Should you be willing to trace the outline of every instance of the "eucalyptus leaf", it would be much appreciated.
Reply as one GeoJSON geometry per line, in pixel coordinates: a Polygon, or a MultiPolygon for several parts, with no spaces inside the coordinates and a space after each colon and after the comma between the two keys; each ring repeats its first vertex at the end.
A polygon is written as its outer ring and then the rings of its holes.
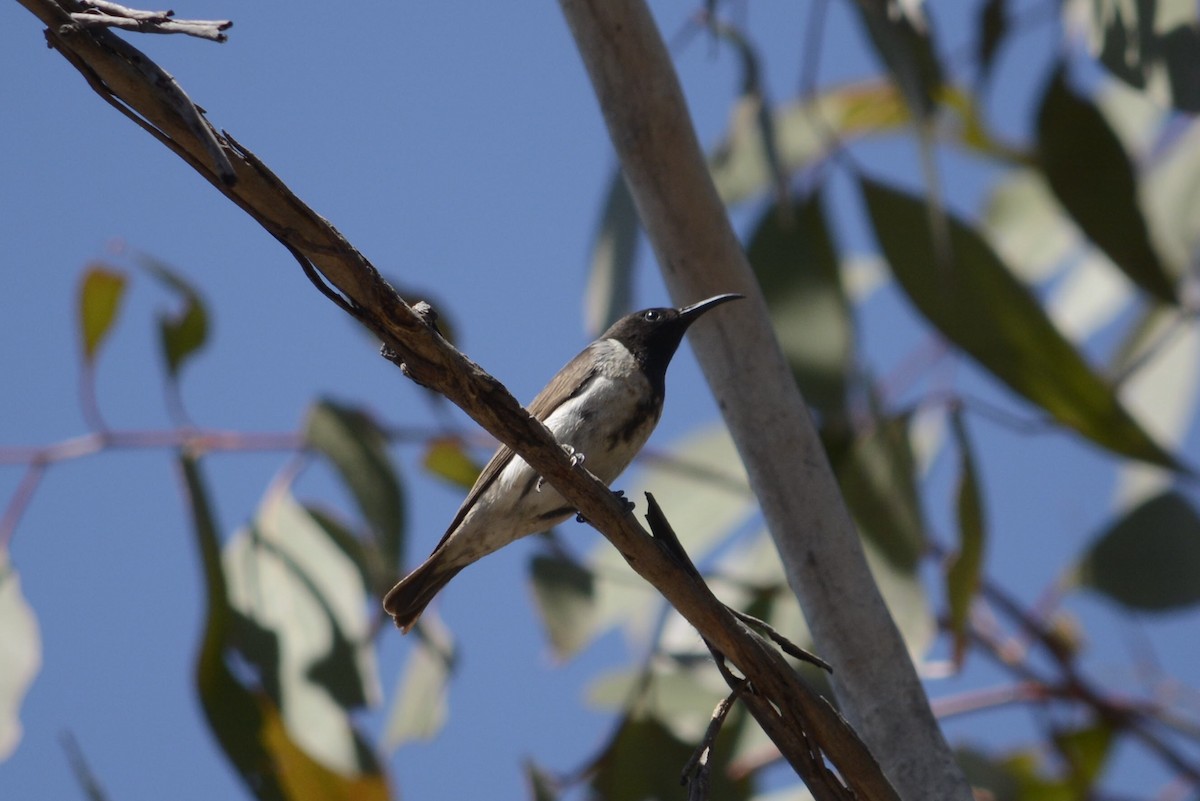
{"type": "Polygon", "coordinates": [[[22,593],[20,579],[6,547],[0,547],[0,632],[4,633],[0,648],[0,763],[11,756],[21,740],[23,731],[19,714],[21,705],[40,669],[42,661],[42,644],[40,630],[35,613],[22,593]]]}
{"type": "Polygon", "coordinates": [[[642,227],[637,211],[621,170],[617,167],[610,178],[602,215],[592,246],[587,288],[585,294],[585,320],[588,331],[597,335],[630,310],[632,303],[632,285],[642,227]]]}
{"type": "Polygon", "coordinates": [[[1132,163],[1120,141],[1096,106],[1068,87],[1064,69],[1060,66],[1053,74],[1043,95],[1037,118],[1038,144],[1041,166],[1053,192],[1086,236],[1114,262],[1132,281],[1162,303],[1177,303],[1173,277],[1168,275],[1152,243],[1145,218],[1137,200],[1137,180],[1132,163]]]}
{"type": "Polygon", "coordinates": [[[175,378],[184,363],[204,346],[208,335],[209,317],[204,303],[198,291],[178,272],[163,262],[148,256],[141,256],[140,261],[143,268],[180,299],[183,308],[175,313],[161,313],[158,317],[161,344],[169,375],[175,378]]]}
{"type": "Polygon", "coordinates": [[[1111,388],[1095,374],[1073,345],[1061,334],[1026,287],[1019,282],[974,228],[952,215],[948,217],[953,271],[937,269],[923,202],[903,192],[863,178],[863,190],[877,238],[897,280],[918,310],[943,334],[1014,391],[1043,408],[1054,419],[1113,452],[1179,470],[1181,465],[1146,433],[1126,411],[1111,388]]]}
{"type": "Polygon", "coordinates": [[[1090,15],[1085,16],[1091,48],[1102,64],[1116,76],[1135,88],[1145,91],[1158,102],[1186,112],[1200,112],[1200,21],[1195,0],[1158,0],[1154,2],[1129,2],[1125,0],[1089,0],[1090,15]]]}
{"type": "Polygon", "coordinates": [[[555,655],[559,660],[571,657],[591,641],[595,620],[594,597],[594,577],[590,570],[570,559],[562,556],[541,554],[534,557],[530,566],[530,577],[535,603],[555,655]]]}
{"type": "Polygon", "coordinates": [[[1148,499],[1126,513],[1092,543],[1079,565],[1079,577],[1083,585],[1100,593],[1131,610],[1148,611],[1165,611],[1185,608],[1200,602],[1200,518],[1192,502],[1176,491],[1167,491],[1148,499]]]}
{"type": "Polygon", "coordinates": [[[456,658],[456,648],[449,630],[433,615],[424,615],[417,629],[417,639],[401,677],[385,729],[385,742],[389,750],[411,741],[432,739],[444,726],[449,714],[448,689],[456,658]]]}
{"type": "Polygon", "coordinates": [[[397,564],[403,547],[404,515],[404,498],[398,475],[387,449],[387,435],[366,411],[325,399],[310,408],[305,425],[305,439],[308,445],[328,458],[354,497],[363,515],[376,536],[382,556],[390,564],[397,564]]]}
{"type": "MultiPolygon", "coordinates": [[[[345,727],[334,721],[335,736],[345,736],[361,770],[344,771],[311,752],[294,737],[275,701],[259,689],[248,688],[235,676],[229,665],[237,624],[235,611],[231,606],[214,515],[205,482],[197,460],[183,455],[180,459],[188,505],[204,571],[207,600],[204,630],[195,674],[202,707],[216,739],[252,794],[266,801],[284,801],[314,797],[387,801],[391,795],[386,778],[362,735],[347,722],[345,727]]],[[[310,733],[317,738],[327,737],[326,732],[310,733]]]]}
{"type": "Polygon", "coordinates": [[[908,433],[909,417],[879,419],[868,431],[849,438],[826,436],[826,449],[846,501],[862,535],[874,543],[895,567],[904,572],[913,572],[926,546],[924,515],[916,481],[916,466],[908,433]]]}
{"type": "Polygon", "coordinates": [[[943,80],[942,70],[933,40],[932,31],[922,15],[896,14],[890,3],[864,2],[860,1],[853,4],[875,49],[876,54],[885,66],[916,116],[922,119],[932,117],[943,80]]]}
{"type": "Polygon", "coordinates": [[[976,55],[982,83],[986,83],[991,75],[997,53],[1000,47],[1010,30],[1008,0],[986,0],[979,12],[978,25],[978,34],[976,55]]]}
{"type": "Polygon", "coordinates": [[[430,441],[426,448],[422,463],[426,471],[468,491],[473,486],[482,468],[468,455],[460,439],[448,437],[441,437],[430,441]]]}
{"type": "MultiPolygon", "coordinates": [[[[611,801],[640,801],[681,798],[684,792],[680,786],[680,772],[699,743],[680,741],[662,723],[652,718],[631,716],[624,719],[595,764],[588,784],[595,797],[611,801]]],[[[752,785],[748,778],[730,779],[725,769],[728,764],[732,733],[728,722],[718,737],[711,757],[711,797],[725,801],[737,801],[751,797],[752,785]]]]}
{"type": "Polygon", "coordinates": [[[86,271],[80,285],[78,300],[78,321],[82,340],[84,360],[89,365],[93,363],[99,348],[107,337],[118,316],[127,283],[126,275],[99,264],[92,264],[86,271]]]}
{"type": "Polygon", "coordinates": [[[245,632],[251,624],[258,643],[268,636],[277,652],[275,663],[264,663],[276,673],[259,677],[265,687],[279,687],[272,698],[292,739],[306,753],[332,769],[349,776],[373,771],[374,767],[361,750],[349,711],[378,702],[379,693],[374,654],[366,612],[369,599],[360,571],[318,523],[285,492],[269,494],[252,525],[235,534],[224,548],[222,562],[231,607],[245,622],[232,633],[245,632]]]}
{"type": "Polygon", "coordinates": [[[844,409],[854,350],[854,332],[849,303],[842,283],[838,255],[829,231],[820,195],[813,194],[785,204],[771,204],[759,219],[747,245],[747,255],[767,301],[772,323],[805,400],[827,414],[841,413],[844,409]]]}
{"type": "MultiPolygon", "coordinates": [[[[756,503],[743,467],[732,440],[724,427],[700,429],[661,453],[643,453],[638,462],[640,469],[634,489],[625,494],[641,507],[646,490],[653,493],[690,556],[697,563],[755,512],[756,503]]],[[[645,612],[660,596],[631,570],[617,551],[604,541],[599,543],[587,560],[587,565],[598,578],[595,585],[596,621],[597,633],[617,624],[638,642],[648,638],[655,624],[655,617],[645,612]]]]}
{"type": "Polygon", "coordinates": [[[952,416],[952,428],[959,452],[959,472],[956,505],[959,534],[959,548],[951,557],[946,569],[946,588],[949,610],[949,624],[954,643],[954,661],[961,666],[965,657],[970,625],[969,616],[971,605],[978,592],[981,580],[986,539],[982,493],[974,452],[961,412],[956,411],[952,416]]]}

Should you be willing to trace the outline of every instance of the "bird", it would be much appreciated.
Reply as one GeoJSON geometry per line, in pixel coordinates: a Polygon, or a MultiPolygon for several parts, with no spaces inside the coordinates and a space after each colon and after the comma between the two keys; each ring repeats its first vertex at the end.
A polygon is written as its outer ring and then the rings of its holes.
{"type": "MultiPolygon", "coordinates": [[[[727,292],[682,308],[649,308],[623,316],[562,368],[528,406],[529,413],[548,427],[576,464],[581,462],[606,485],[615,480],[643,447],[662,414],[666,371],[688,328],[709,310],[744,296],[727,292]]],[[[501,446],[483,469],[441,539],[428,558],[394,586],[383,599],[383,607],[404,633],[408,633],[436,594],[466,566],[524,536],[549,530],[576,511],[508,446],[501,446]]]]}

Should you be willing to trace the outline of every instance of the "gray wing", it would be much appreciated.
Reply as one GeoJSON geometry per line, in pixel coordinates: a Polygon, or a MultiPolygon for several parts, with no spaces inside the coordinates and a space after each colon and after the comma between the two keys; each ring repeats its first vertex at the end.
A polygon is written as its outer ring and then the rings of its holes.
{"type": "MultiPolygon", "coordinates": [[[[577,364],[588,357],[591,350],[590,344],[565,366],[535,398],[526,408],[532,416],[543,422],[563,403],[576,396],[593,381],[599,370],[594,367],[583,374],[582,378],[574,381],[570,377],[577,364]],[[573,382],[575,386],[567,386],[573,382]]],[[[502,445],[485,466],[434,551],[441,547],[460,524],[481,494],[495,481],[514,456],[512,449],[502,445]]]]}

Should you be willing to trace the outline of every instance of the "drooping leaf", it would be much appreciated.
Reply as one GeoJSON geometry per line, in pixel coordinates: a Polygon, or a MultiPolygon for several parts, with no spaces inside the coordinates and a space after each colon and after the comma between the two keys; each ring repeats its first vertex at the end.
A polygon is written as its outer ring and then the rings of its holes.
{"type": "Polygon", "coordinates": [[[854,333],[849,304],[842,284],[837,253],[828,229],[820,196],[813,194],[782,206],[772,204],[758,221],[747,247],[747,254],[766,299],[776,333],[806,401],[828,414],[841,412],[844,407],[854,348],[854,333]]]}
{"type": "MultiPolygon", "coordinates": [[[[759,197],[778,185],[780,171],[785,178],[825,158],[835,148],[871,136],[889,135],[908,127],[913,119],[899,91],[889,81],[840,85],[810,100],[785,104],[772,110],[772,128],[777,157],[767,151],[760,119],[760,100],[739,97],[733,108],[726,135],[709,159],[710,172],[721,198],[728,206],[759,197]]],[[[994,159],[1027,163],[1030,157],[992,139],[971,96],[962,90],[945,86],[939,99],[947,114],[954,112],[956,125],[933,126],[932,133],[954,144],[994,159]]]]}
{"type": "Polygon", "coordinates": [[[1082,559],[1079,568],[1079,578],[1084,585],[1133,610],[1162,611],[1184,608],[1200,601],[1200,516],[1192,503],[1176,491],[1167,491],[1148,499],[1128,512],[1095,540],[1082,559]]]}
{"type": "Polygon", "coordinates": [[[97,351],[109,333],[117,317],[126,286],[127,280],[124,274],[98,264],[93,264],[86,271],[80,284],[78,317],[85,363],[90,365],[94,361],[97,351]]]}
{"type": "Polygon", "coordinates": [[[445,437],[434,439],[428,443],[423,460],[423,465],[430,473],[465,489],[470,489],[474,484],[482,468],[466,453],[462,441],[456,438],[445,437]]]}
{"type": "MultiPolygon", "coordinates": [[[[756,506],[744,469],[732,440],[723,426],[696,432],[674,445],[669,453],[649,458],[645,453],[638,464],[643,468],[635,488],[626,491],[626,497],[635,500],[641,515],[644,493],[651,489],[668,516],[689,555],[699,564],[714,546],[730,534],[754,513],[756,506]]],[[[598,578],[595,585],[597,633],[615,625],[623,626],[629,636],[639,640],[649,635],[654,626],[655,617],[646,614],[646,607],[662,598],[628,567],[619,553],[606,542],[600,542],[587,560],[587,564],[598,578]]]]}
{"type": "Polygon", "coordinates": [[[1114,730],[1110,724],[1101,722],[1054,733],[1053,741],[1069,766],[1068,781],[1079,797],[1089,797],[1106,764],[1111,753],[1114,737],[1114,730]]]}
{"type": "Polygon", "coordinates": [[[0,762],[5,761],[16,749],[22,737],[22,728],[19,712],[22,703],[41,667],[42,647],[39,625],[33,610],[21,591],[20,577],[12,563],[7,547],[0,547],[0,632],[4,632],[0,640],[0,762]]]}
{"type": "MultiPolygon", "coordinates": [[[[756,137],[759,149],[771,178],[771,185],[777,199],[781,202],[787,198],[788,177],[779,152],[775,122],[775,111],[768,98],[762,77],[763,72],[761,59],[750,39],[738,28],[726,22],[717,22],[712,26],[719,38],[732,46],[739,56],[742,78],[734,113],[745,121],[756,137]]],[[[714,154],[714,162],[720,157],[714,154]]]]}
{"type": "Polygon", "coordinates": [[[368,587],[371,595],[382,596],[395,582],[395,564],[387,560],[380,554],[373,541],[365,540],[356,535],[339,519],[327,511],[312,505],[305,505],[304,511],[316,525],[320,526],[325,536],[341,550],[344,556],[352,562],[358,570],[364,586],[368,587]]]}
{"type": "Polygon", "coordinates": [[[932,31],[923,16],[894,13],[887,3],[858,0],[855,6],[876,52],[902,93],[908,106],[921,119],[929,118],[935,109],[942,82],[942,70],[932,38],[932,31]]]}
{"type": "Polygon", "coordinates": [[[959,548],[949,561],[946,572],[946,591],[948,600],[950,629],[954,642],[954,660],[960,667],[965,657],[967,647],[970,608],[980,586],[986,540],[982,494],[974,453],[960,412],[956,412],[951,418],[953,430],[959,453],[959,477],[956,502],[959,533],[959,548]]]}
{"type": "MultiPolygon", "coordinates": [[[[361,734],[354,728],[344,710],[331,699],[324,711],[335,710],[335,715],[313,715],[313,706],[293,696],[304,692],[295,676],[282,675],[247,687],[228,665],[240,632],[250,621],[259,633],[271,631],[268,621],[242,606],[236,612],[230,601],[231,588],[243,599],[261,589],[259,612],[270,608],[285,617],[298,596],[265,574],[263,583],[251,589],[242,585],[243,574],[227,582],[228,557],[222,558],[221,547],[207,490],[196,459],[180,456],[186,502],[190,511],[204,571],[207,600],[203,639],[197,661],[196,678],[201,703],[213,734],[251,792],[264,801],[306,801],[310,799],[366,799],[382,801],[390,796],[385,776],[361,734]],[[343,738],[341,746],[331,749],[329,743],[343,738]],[[287,695],[287,706],[281,709],[279,698],[287,695]],[[275,699],[268,692],[268,684],[274,687],[275,699]]],[[[295,606],[297,613],[309,615],[290,624],[316,634],[319,642],[323,614],[332,617],[342,605],[334,589],[323,605],[295,606]]],[[[278,636],[279,664],[303,665],[302,654],[309,643],[297,643],[295,637],[278,636]]],[[[275,514],[264,526],[269,536],[279,537],[273,526],[286,520],[275,514]]],[[[313,566],[302,553],[296,552],[291,567],[313,566]]],[[[243,566],[253,562],[256,554],[243,550],[243,566]]],[[[329,587],[317,575],[310,588],[329,587]]],[[[305,540],[303,526],[287,532],[305,540]]],[[[338,582],[353,572],[351,568],[339,571],[338,582]]],[[[264,564],[271,563],[273,555],[262,554],[264,564]]],[[[256,653],[242,642],[243,653],[256,653]]],[[[329,545],[324,557],[337,550],[329,545]]],[[[361,595],[358,612],[362,618],[361,595]]]]}
{"type": "Polygon", "coordinates": [[[401,677],[385,730],[385,746],[392,750],[409,741],[432,739],[444,726],[449,714],[448,691],[449,680],[453,673],[456,657],[456,649],[450,633],[434,615],[424,615],[416,631],[418,635],[417,643],[410,653],[408,662],[401,677]]]}
{"type": "Polygon", "coordinates": [[[1018,394],[1043,408],[1057,421],[1116,453],[1178,470],[1178,462],[1147,435],[1122,406],[1112,389],[1096,375],[1078,352],[1054,326],[1028,289],[1022,285],[974,229],[954,216],[948,217],[954,268],[949,274],[935,268],[934,252],[921,200],[865,178],[861,183],[877,238],[897,280],[915,306],[937,329],[1018,394]]]}
{"type": "Polygon", "coordinates": [[[208,314],[204,303],[198,291],[174,269],[159,260],[143,255],[139,260],[143,268],[180,299],[183,308],[174,313],[160,313],[158,317],[161,344],[169,375],[173,378],[177,377],[180,369],[186,361],[203,347],[207,340],[208,330],[208,314]]]}
{"type": "Polygon", "coordinates": [[[924,660],[937,635],[937,624],[929,597],[919,570],[907,568],[899,565],[876,545],[874,539],[863,539],[863,548],[871,574],[904,641],[911,658],[918,663],[924,660]]]}
{"type": "MultiPolygon", "coordinates": [[[[1144,308],[1142,315],[1134,320],[1124,340],[1115,350],[1108,372],[1120,378],[1122,398],[1132,413],[1161,441],[1182,448],[1194,419],[1200,394],[1200,318],[1183,324],[1175,310],[1160,306],[1144,308]]],[[[1113,496],[1123,505],[1159,492],[1171,484],[1172,475],[1156,468],[1136,463],[1123,467],[1119,474],[1118,489],[1113,496]]]]}
{"type": "Polygon", "coordinates": [[[236,533],[223,549],[222,564],[235,623],[229,642],[249,664],[258,668],[258,684],[265,689],[294,742],[312,757],[343,776],[355,776],[379,771],[348,713],[375,702],[380,696],[367,614],[368,596],[359,571],[325,532],[288,493],[279,491],[269,494],[252,525],[236,533]]]}
{"type": "Polygon", "coordinates": [[[530,759],[525,759],[522,765],[522,770],[528,786],[530,801],[558,801],[560,795],[555,778],[530,759]]]}
{"type": "Polygon", "coordinates": [[[641,232],[641,226],[634,203],[621,171],[618,167],[611,177],[600,223],[592,246],[587,288],[585,292],[585,320],[588,331],[597,335],[630,310],[632,303],[632,284],[641,232]]]}
{"type": "MultiPolygon", "coordinates": [[[[263,743],[269,751],[285,797],[291,801],[390,801],[392,797],[386,777],[377,766],[372,770],[358,774],[346,775],[331,768],[313,757],[298,744],[283,718],[268,700],[260,698],[264,726],[261,734],[263,743]]],[[[359,747],[366,750],[365,742],[360,742],[359,747]]]]}
{"type": "Polygon", "coordinates": [[[1103,65],[1119,78],[1137,89],[1146,91],[1155,101],[1191,113],[1200,112],[1200,15],[1193,0],[1159,0],[1154,3],[1134,3],[1121,0],[1092,0],[1093,11],[1088,20],[1091,48],[1103,65]]]}
{"type": "MultiPolygon", "coordinates": [[[[683,798],[684,792],[680,785],[680,772],[698,744],[679,741],[658,720],[636,718],[625,719],[594,766],[589,785],[596,797],[612,801],[647,801],[651,799],[683,798]]],[[[748,777],[731,781],[725,770],[731,745],[725,731],[717,739],[712,759],[710,797],[733,801],[750,798],[753,787],[748,777]]]]}
{"type": "Polygon", "coordinates": [[[614,671],[593,682],[587,691],[587,704],[595,709],[649,717],[657,721],[682,742],[700,741],[711,720],[711,713],[718,702],[730,691],[712,666],[711,659],[704,659],[708,654],[702,644],[691,661],[686,654],[678,658],[665,654],[654,658],[645,666],[614,671]]]}
{"type": "Polygon", "coordinates": [[[1075,93],[1067,84],[1064,69],[1060,67],[1054,73],[1043,96],[1037,119],[1039,155],[1043,171],[1053,192],[1087,237],[1101,250],[1136,284],[1162,302],[1177,303],[1173,280],[1167,273],[1151,242],[1148,228],[1137,198],[1137,181],[1130,158],[1102,114],[1094,105],[1075,93]]]}
{"type": "Polygon", "coordinates": [[[354,497],[363,515],[376,536],[382,556],[390,564],[397,564],[403,547],[404,513],[404,499],[397,472],[388,453],[386,434],[367,412],[326,399],[315,404],[309,411],[305,427],[305,438],[308,445],[328,458],[354,497]]]}
{"type": "Polygon", "coordinates": [[[926,545],[924,517],[916,482],[916,469],[908,433],[909,417],[880,419],[868,432],[848,439],[838,437],[826,440],[827,452],[847,503],[861,533],[873,542],[895,567],[906,572],[914,571],[926,545]]]}
{"type": "Polygon", "coordinates": [[[982,232],[1002,259],[1023,282],[1033,285],[1043,281],[1060,270],[1077,243],[1077,231],[1053,195],[1040,171],[1020,168],[996,183],[987,201],[982,222],[982,232]]]}
{"type": "Polygon", "coordinates": [[[1200,245],[1200,215],[1193,213],[1200,204],[1200,126],[1190,125],[1157,151],[1148,172],[1142,178],[1139,195],[1156,251],[1167,266],[1168,274],[1177,275],[1191,269],[1195,252],[1200,245]]]}
{"type": "Polygon", "coordinates": [[[1008,0],[986,0],[979,13],[977,49],[976,53],[981,81],[985,84],[990,77],[997,53],[1009,30],[1008,7],[1008,0]]]}
{"type": "Polygon", "coordinates": [[[191,516],[204,573],[206,594],[206,611],[203,635],[197,658],[196,679],[201,705],[214,736],[251,793],[263,801],[288,801],[273,768],[271,755],[260,737],[264,722],[257,697],[235,678],[226,660],[226,648],[235,625],[233,612],[228,603],[224,573],[221,563],[219,536],[206,485],[197,460],[182,454],[179,461],[184,483],[186,505],[191,516]]]}
{"type": "MultiPolygon", "coordinates": [[[[186,499],[203,564],[207,599],[204,631],[196,668],[196,680],[201,703],[214,736],[252,794],[263,801],[307,801],[317,799],[384,801],[391,796],[386,780],[378,765],[357,775],[342,774],[316,760],[294,741],[282,720],[275,702],[260,690],[244,686],[227,664],[231,637],[234,633],[235,615],[228,601],[219,539],[207,489],[196,459],[181,455],[180,460],[186,499]]],[[[361,736],[356,736],[356,744],[362,754],[369,753],[361,736]]]]}
{"type": "Polygon", "coordinates": [[[593,633],[595,611],[594,606],[594,577],[591,571],[574,561],[557,555],[536,555],[530,564],[530,577],[535,603],[555,656],[562,660],[568,659],[589,642],[593,633]]]}

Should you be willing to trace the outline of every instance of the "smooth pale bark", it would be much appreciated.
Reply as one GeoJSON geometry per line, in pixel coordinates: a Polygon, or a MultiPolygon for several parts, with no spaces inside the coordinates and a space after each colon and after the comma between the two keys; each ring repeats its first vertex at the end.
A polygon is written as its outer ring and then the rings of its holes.
{"type": "Polygon", "coordinates": [[[938,726],[901,637],[873,581],[856,532],[812,422],[772,330],[764,300],[713,185],[672,64],[649,11],[641,0],[561,0],[561,6],[590,76],[628,184],[674,301],[684,303],[723,292],[740,292],[748,297],[690,333],[695,351],[738,448],[794,590],[809,622],[818,654],[834,665],[833,683],[843,709],[903,799],[971,799],[971,792],[938,726]]]}

